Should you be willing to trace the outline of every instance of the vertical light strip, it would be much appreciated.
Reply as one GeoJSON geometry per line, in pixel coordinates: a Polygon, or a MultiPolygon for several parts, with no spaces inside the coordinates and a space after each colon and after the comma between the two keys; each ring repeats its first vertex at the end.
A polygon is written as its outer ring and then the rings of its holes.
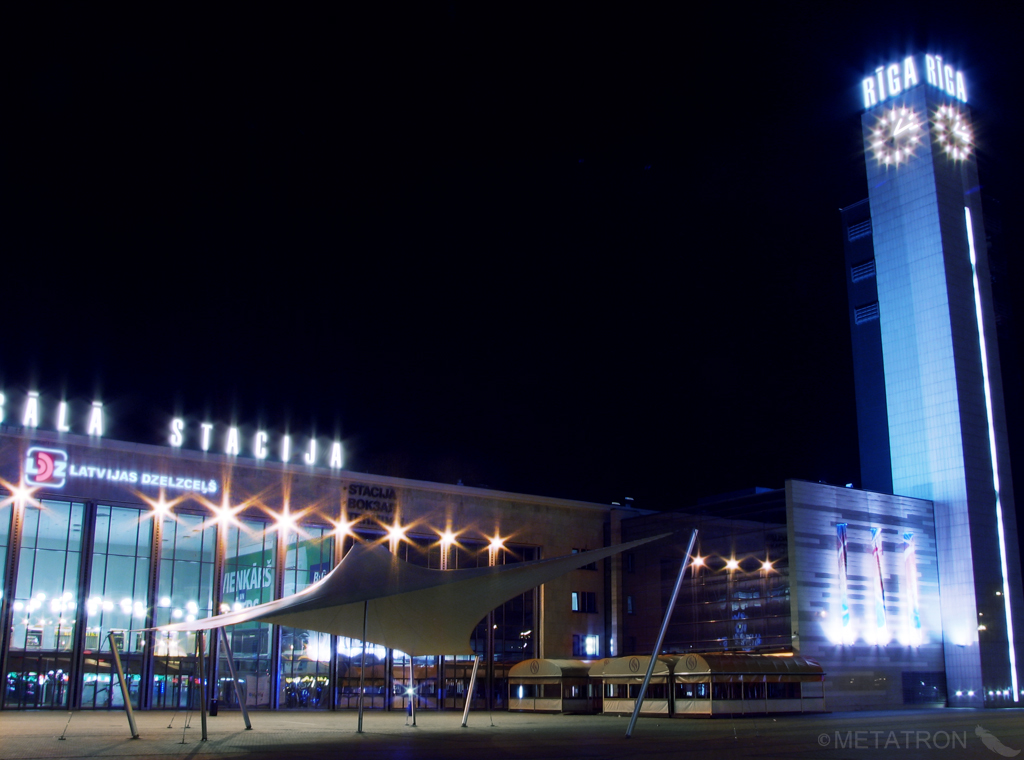
{"type": "Polygon", "coordinates": [[[1001,568],[1003,583],[1003,594],[1013,697],[1015,703],[1020,701],[1017,677],[1009,586],[1005,542],[1005,537],[1000,498],[997,456],[989,376],[979,283],[976,266],[976,256],[970,208],[965,206],[965,216],[969,251],[972,268],[973,282],[986,406],[993,479],[1001,568]]]}

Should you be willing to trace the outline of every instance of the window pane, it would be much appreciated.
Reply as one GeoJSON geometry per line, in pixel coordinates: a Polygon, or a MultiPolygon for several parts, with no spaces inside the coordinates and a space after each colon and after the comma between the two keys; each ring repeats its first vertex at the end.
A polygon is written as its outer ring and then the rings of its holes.
{"type": "Polygon", "coordinates": [[[98,654],[110,652],[109,634],[113,633],[113,637],[120,653],[133,704],[138,707],[138,687],[146,634],[139,630],[149,625],[151,601],[148,592],[152,531],[150,515],[137,509],[112,507],[100,505],[96,509],[96,517],[91,584],[87,601],[86,654],[82,698],[82,708],[102,708],[123,707],[123,697],[113,675],[113,662],[111,656],[98,654]]]}
{"type": "MultiPolygon", "coordinates": [[[[324,633],[282,626],[281,656],[280,660],[281,676],[279,700],[283,708],[325,708],[329,706],[330,683],[329,678],[329,666],[332,653],[331,636],[324,633]]],[[[284,595],[288,596],[304,589],[323,578],[331,570],[334,541],[331,529],[322,527],[303,527],[300,534],[289,532],[284,575],[284,595]]]]}
{"type": "MultiPolygon", "coordinates": [[[[163,519],[160,547],[158,592],[154,607],[156,625],[210,617],[213,612],[213,580],[217,530],[214,524],[199,514],[178,513],[163,519]]],[[[194,708],[194,693],[189,688],[189,678],[197,672],[195,633],[174,633],[156,635],[152,706],[158,708],[194,708]]],[[[210,646],[208,635],[206,647],[210,646]]]]}
{"type": "Polygon", "coordinates": [[[4,703],[6,707],[64,707],[67,703],[70,657],[77,609],[84,505],[45,500],[37,506],[26,506],[17,584],[12,605],[12,625],[7,689],[4,703]]]}
{"type": "MultiPolygon", "coordinates": [[[[223,609],[242,609],[273,600],[275,584],[275,558],[277,534],[272,525],[260,520],[242,519],[239,525],[228,526],[227,552],[222,590],[223,609]]],[[[227,627],[226,632],[230,640],[237,677],[244,683],[247,707],[270,707],[271,661],[273,628],[270,624],[251,622],[227,627]]],[[[220,694],[225,706],[238,705],[237,692],[220,694]]]]}
{"type": "Polygon", "coordinates": [[[0,600],[6,591],[3,585],[4,581],[4,573],[2,569],[6,567],[7,553],[9,544],[10,532],[10,527],[12,515],[12,503],[8,501],[4,491],[0,490],[0,511],[0,600]]]}

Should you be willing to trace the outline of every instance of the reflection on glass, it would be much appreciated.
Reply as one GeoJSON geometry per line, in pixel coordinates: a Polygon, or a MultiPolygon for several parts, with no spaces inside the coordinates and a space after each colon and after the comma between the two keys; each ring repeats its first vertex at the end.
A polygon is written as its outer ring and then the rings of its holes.
{"type": "Polygon", "coordinates": [[[108,634],[112,634],[121,657],[133,704],[139,706],[139,673],[145,651],[146,634],[139,629],[147,627],[149,620],[148,582],[151,550],[152,523],[137,509],[99,505],[96,509],[91,578],[86,605],[85,659],[82,686],[82,708],[108,708],[123,707],[123,698],[115,676],[112,658],[98,653],[111,651],[108,634]]]}
{"type": "MultiPolygon", "coordinates": [[[[274,597],[275,575],[276,530],[264,520],[242,519],[227,528],[227,553],[221,590],[222,610],[241,609],[272,601],[274,597]]],[[[247,707],[270,707],[272,675],[272,625],[264,623],[250,622],[225,628],[234,657],[235,671],[244,688],[247,707]]],[[[231,685],[229,680],[221,683],[222,691],[219,698],[225,706],[237,705],[239,697],[236,689],[227,690],[231,685]]]]}
{"type": "MultiPolygon", "coordinates": [[[[10,528],[13,510],[11,502],[4,502],[5,492],[0,488],[0,568],[6,568],[7,554],[10,536],[10,528]]],[[[0,570],[0,599],[1,601],[6,590],[4,587],[4,573],[0,570]]]]}
{"type": "Polygon", "coordinates": [[[6,688],[4,703],[6,707],[62,707],[67,705],[70,656],[72,646],[77,607],[81,552],[81,540],[84,504],[45,501],[36,506],[26,506],[17,584],[12,603],[12,624],[6,688]]]}
{"type": "Polygon", "coordinates": [[[24,524],[17,587],[13,605],[11,650],[41,650],[70,651],[76,614],[81,550],[81,535],[84,505],[43,500],[41,508],[29,506],[25,509],[24,524]]]}
{"type": "Polygon", "coordinates": [[[87,652],[109,651],[108,632],[114,631],[120,653],[142,652],[146,637],[138,630],[146,627],[149,614],[148,584],[152,523],[148,520],[140,518],[140,511],[136,509],[111,507],[100,505],[97,510],[89,597],[86,601],[87,621],[85,648],[87,652]]]}
{"type": "MultiPolygon", "coordinates": [[[[154,608],[154,624],[158,625],[208,617],[213,614],[213,584],[217,529],[198,514],[179,513],[163,519],[160,546],[158,591],[154,608]]],[[[194,633],[157,633],[154,638],[154,673],[152,706],[156,708],[194,708],[194,690],[189,689],[189,679],[198,672],[195,655],[197,638],[194,633]]],[[[211,636],[206,638],[208,651],[211,636]]]]}
{"type": "MultiPolygon", "coordinates": [[[[329,708],[331,638],[329,634],[281,626],[280,686],[279,703],[284,708],[329,708]]],[[[284,597],[296,593],[319,581],[331,571],[334,539],[332,528],[304,526],[301,535],[295,532],[288,532],[284,540],[288,540],[284,576],[284,597]]]]}

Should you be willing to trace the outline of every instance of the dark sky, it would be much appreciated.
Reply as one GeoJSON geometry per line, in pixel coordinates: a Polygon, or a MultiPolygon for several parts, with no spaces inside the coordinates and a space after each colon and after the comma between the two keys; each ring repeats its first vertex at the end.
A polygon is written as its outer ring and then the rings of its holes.
{"type": "MultiPolygon", "coordinates": [[[[343,436],[353,470],[608,502],[634,496],[639,507],[683,507],[702,495],[801,478],[841,484],[859,479],[839,208],[866,197],[859,123],[858,82],[877,65],[913,52],[939,51],[967,72],[986,189],[1007,209],[1020,208],[1020,14],[1011,4],[912,4],[721,5],[697,11],[637,11],[630,5],[549,9],[546,4],[430,3],[338,10],[236,7],[232,12],[148,6],[136,13],[57,4],[3,24],[8,41],[0,164],[1,334],[0,387],[13,402],[31,387],[53,401],[65,394],[82,414],[95,395],[109,409],[110,437],[164,444],[171,414],[281,432],[343,436]]],[[[1012,243],[1006,276],[1014,294],[1024,285],[1012,243]]],[[[1013,442],[1024,462],[1024,431],[1013,406],[1013,442]]],[[[1020,240],[1020,222],[1005,212],[1006,240],[1020,240]]],[[[1008,371],[1017,372],[1019,345],[1003,347],[1008,371]]]]}

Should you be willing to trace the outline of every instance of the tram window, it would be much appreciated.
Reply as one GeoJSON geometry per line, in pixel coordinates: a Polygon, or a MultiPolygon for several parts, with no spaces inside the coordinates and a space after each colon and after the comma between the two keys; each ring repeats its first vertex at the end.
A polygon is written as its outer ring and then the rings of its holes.
{"type": "Polygon", "coordinates": [[[791,682],[789,683],[767,683],[767,698],[772,699],[799,699],[801,695],[800,683],[791,682]]]}
{"type": "Polygon", "coordinates": [[[517,685],[513,685],[512,690],[514,698],[523,699],[529,699],[537,697],[537,686],[534,684],[519,684],[517,685]]]}
{"type": "MultiPolygon", "coordinates": [[[[667,684],[661,683],[662,684],[652,683],[649,684],[646,692],[645,699],[667,699],[667,684]]],[[[641,684],[630,684],[628,694],[630,699],[635,699],[639,697],[641,684]]]]}
{"type": "Polygon", "coordinates": [[[761,700],[765,699],[765,684],[761,683],[743,683],[743,698],[749,700],[761,700]]]}
{"type": "Polygon", "coordinates": [[[610,699],[625,699],[628,695],[628,684],[608,683],[606,685],[606,697],[610,699]]]}
{"type": "Polygon", "coordinates": [[[742,684],[738,683],[715,683],[712,688],[713,692],[713,698],[716,700],[737,700],[741,699],[742,691],[742,684]]]}
{"type": "Polygon", "coordinates": [[[709,695],[708,683],[675,683],[675,697],[678,699],[707,699],[709,695]]]}

